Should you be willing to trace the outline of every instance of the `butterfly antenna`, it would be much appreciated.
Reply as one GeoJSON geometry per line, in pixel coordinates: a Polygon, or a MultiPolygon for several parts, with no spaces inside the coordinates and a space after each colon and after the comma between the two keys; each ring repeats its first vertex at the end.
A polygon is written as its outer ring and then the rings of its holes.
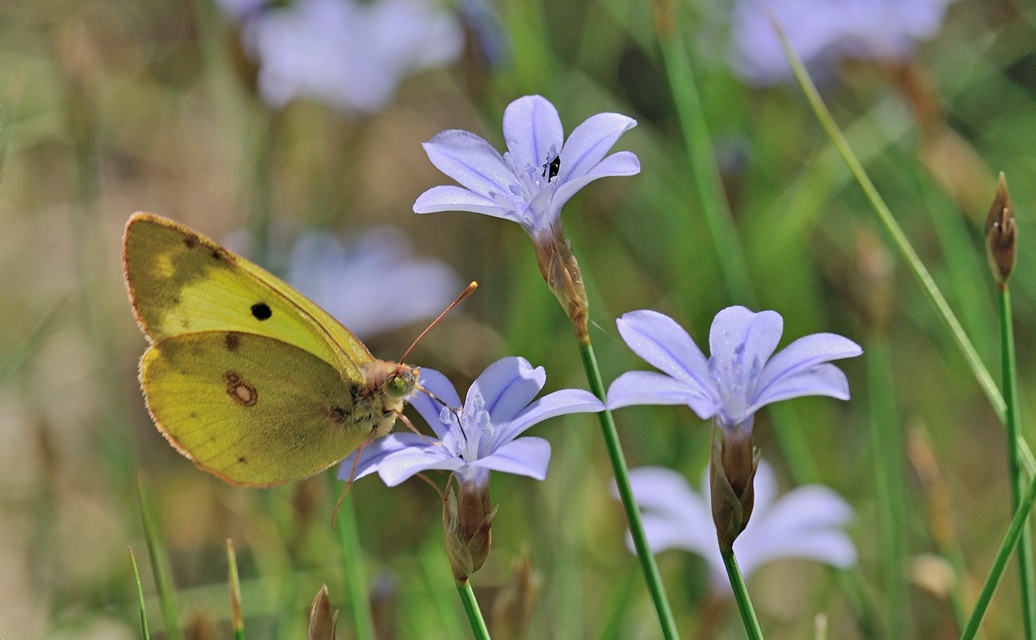
{"type": "Polygon", "coordinates": [[[448,313],[462,301],[476,290],[478,282],[472,281],[458,296],[436,319],[432,321],[424,331],[417,337],[399,360],[401,362],[405,361],[409,354],[416,345],[428,332],[434,326],[448,313]]]}
{"type": "Polygon", "coordinates": [[[345,486],[338,499],[332,513],[331,528],[335,530],[335,523],[338,512],[346,495],[354,480],[358,465],[360,455],[364,448],[374,441],[376,437],[376,432],[373,428],[369,435],[357,448],[354,453],[354,459],[345,486]]]}

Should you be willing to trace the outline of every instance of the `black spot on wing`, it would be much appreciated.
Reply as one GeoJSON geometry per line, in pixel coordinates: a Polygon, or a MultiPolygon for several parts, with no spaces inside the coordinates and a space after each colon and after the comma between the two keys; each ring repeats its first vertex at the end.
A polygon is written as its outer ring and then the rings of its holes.
{"type": "Polygon", "coordinates": [[[250,307],[251,314],[258,320],[263,321],[268,320],[272,315],[272,309],[264,302],[261,301],[254,304],[250,307]]]}
{"type": "Polygon", "coordinates": [[[237,332],[226,332],[224,339],[224,347],[231,352],[236,352],[240,345],[241,334],[237,332]]]}

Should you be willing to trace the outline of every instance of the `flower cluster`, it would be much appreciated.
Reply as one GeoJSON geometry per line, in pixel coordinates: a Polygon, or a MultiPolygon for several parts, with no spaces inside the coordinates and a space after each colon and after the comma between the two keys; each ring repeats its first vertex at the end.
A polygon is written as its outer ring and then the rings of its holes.
{"type": "Polygon", "coordinates": [[[549,418],[572,413],[601,411],[604,404],[588,391],[572,389],[559,390],[534,400],[545,384],[546,376],[542,367],[534,368],[523,358],[509,356],[491,365],[471,384],[463,406],[454,387],[441,373],[426,368],[421,371],[420,386],[426,393],[415,397],[411,403],[432,428],[435,440],[416,433],[393,433],[377,440],[346,458],[340,465],[340,477],[347,480],[352,473],[356,479],[377,472],[387,486],[394,486],[423,471],[440,470],[452,472],[460,487],[459,499],[450,486],[444,498],[444,520],[447,548],[455,578],[461,583],[481,567],[489,551],[490,527],[495,511],[489,502],[489,474],[492,470],[526,476],[541,480],[545,478],[551,451],[548,441],[537,437],[519,437],[530,427],[549,418]]]}
{"type": "MultiPolygon", "coordinates": [[[[784,320],[774,311],[755,312],[735,305],[717,313],[710,332],[710,357],[706,357],[683,328],[666,315],[646,310],[627,313],[618,320],[618,330],[631,349],[662,372],[634,371],[619,375],[606,394],[606,404],[587,391],[568,389],[533,400],[545,383],[545,374],[520,358],[505,358],[491,366],[471,385],[464,403],[443,375],[425,368],[419,385],[427,394],[417,396],[412,403],[433,429],[434,439],[415,433],[390,434],[362,448],[343,461],[340,476],[359,478],[376,472],[390,487],[432,468],[451,472],[443,509],[447,551],[455,577],[460,584],[481,567],[489,551],[491,525],[496,512],[489,500],[489,471],[495,470],[544,479],[550,454],[549,443],[537,437],[517,437],[535,423],[560,414],[609,410],[636,404],[683,404],[715,424],[707,499],[695,495],[680,476],[662,469],[637,469],[627,485],[618,485],[628,513],[638,513],[637,499],[645,505],[644,527],[632,533],[656,551],[676,545],[704,554],[717,568],[716,553],[729,556],[755,510],[756,524],[738,546],[746,572],[770,559],[790,555],[814,558],[841,567],[856,563],[855,549],[842,528],[852,513],[843,500],[823,487],[802,487],[776,503],[773,472],[759,461],[752,434],[755,413],[766,404],[811,394],[849,399],[848,379],[831,361],[861,355],[860,346],[845,337],[826,333],[805,336],[777,352],[784,320]],[[709,545],[706,524],[710,509],[716,537],[709,545]]],[[[614,112],[588,118],[565,139],[557,109],[541,96],[526,96],[511,103],[504,112],[503,127],[507,151],[501,155],[488,141],[468,131],[445,130],[423,145],[433,165],[460,184],[433,187],[419,196],[412,209],[420,215],[457,209],[517,222],[533,240],[540,272],[571,318],[585,356],[589,354],[588,305],[579,267],[561,228],[560,210],[581,188],[600,177],[638,174],[640,161],[628,150],[607,155],[620,136],[637,122],[614,112]]],[[[620,447],[603,420],[610,448],[620,447]]],[[[625,472],[624,462],[615,465],[617,478],[625,472]]],[[[631,514],[631,533],[640,521],[631,514]]],[[[592,386],[596,375],[588,365],[592,386]]]]}

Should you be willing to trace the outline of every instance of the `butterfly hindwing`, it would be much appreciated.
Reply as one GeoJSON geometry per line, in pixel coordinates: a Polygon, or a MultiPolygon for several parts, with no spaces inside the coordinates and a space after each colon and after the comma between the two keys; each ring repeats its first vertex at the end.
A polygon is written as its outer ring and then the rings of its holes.
{"type": "Polygon", "coordinates": [[[368,436],[386,408],[355,402],[363,390],[354,382],[342,379],[329,363],[290,344],[254,334],[210,331],[166,338],[148,349],[141,361],[141,381],[153,419],[167,440],[201,467],[237,485],[269,486],[312,475],[341,460],[368,436]]]}

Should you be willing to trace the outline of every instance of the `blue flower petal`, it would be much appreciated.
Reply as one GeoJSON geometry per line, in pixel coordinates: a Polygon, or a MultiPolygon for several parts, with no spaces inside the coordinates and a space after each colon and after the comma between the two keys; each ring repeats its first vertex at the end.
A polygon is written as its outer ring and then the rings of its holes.
{"type": "Polygon", "coordinates": [[[499,447],[491,454],[482,458],[475,465],[487,469],[531,477],[538,480],[545,479],[550,458],[551,452],[550,444],[544,439],[536,437],[524,437],[507,443],[499,447]]]}
{"type": "Polygon", "coordinates": [[[589,183],[600,178],[606,177],[635,175],[640,172],[640,162],[636,155],[627,151],[620,151],[606,158],[589,171],[578,176],[568,178],[557,187],[550,206],[558,212],[568,200],[589,183]]]}
{"type": "Polygon", "coordinates": [[[444,438],[449,430],[449,426],[443,424],[439,418],[443,405],[458,409],[461,405],[459,397],[452,383],[441,373],[435,370],[427,368],[421,368],[420,386],[429,393],[419,392],[411,398],[411,404],[425,420],[440,439],[444,438]]]}
{"type": "Polygon", "coordinates": [[[803,337],[793,342],[770,359],[761,374],[759,382],[760,391],[787,377],[801,374],[818,364],[835,360],[858,356],[862,354],[862,348],[854,342],[844,337],[829,333],[820,333],[803,337]]]}
{"type": "Polygon", "coordinates": [[[612,382],[607,395],[607,403],[609,410],[635,405],[653,404],[660,405],[688,405],[701,419],[710,419],[718,410],[720,405],[715,398],[704,395],[700,387],[673,378],[667,375],[652,371],[635,371],[622,374],[612,382]]]}
{"type": "Polygon", "coordinates": [[[423,146],[431,162],[441,171],[468,189],[487,198],[492,198],[494,194],[508,194],[515,179],[512,169],[499,153],[484,139],[472,133],[461,130],[449,130],[439,133],[427,142],[423,146]]]}
{"type": "MultiPolygon", "coordinates": [[[[621,135],[637,124],[634,119],[615,113],[602,113],[590,117],[574,129],[561,150],[562,160],[560,177],[566,180],[586,175],[602,161],[621,135]]],[[[639,170],[639,160],[637,164],[639,170]]]]}
{"type": "Polygon", "coordinates": [[[783,331],[783,321],[780,315],[773,311],[763,311],[756,314],[742,306],[733,306],[722,310],[716,316],[710,328],[710,360],[714,363],[713,368],[725,368],[737,361],[749,368],[753,362],[758,362],[760,369],[776,348],[783,331]]]}
{"type": "Polygon", "coordinates": [[[593,394],[588,391],[573,389],[563,389],[549,394],[530,404],[509,422],[500,426],[496,434],[496,442],[506,442],[516,438],[533,425],[553,417],[574,413],[593,412],[598,412],[604,409],[604,404],[593,394]]]}
{"type": "Polygon", "coordinates": [[[617,327],[624,340],[631,349],[648,363],[679,380],[698,388],[702,397],[713,396],[712,386],[707,359],[683,328],[668,316],[652,310],[641,310],[627,313],[617,320],[617,327]]]}
{"type": "Polygon", "coordinates": [[[467,189],[453,185],[435,186],[420,195],[413,205],[413,212],[420,214],[433,213],[447,211],[466,211],[519,222],[519,217],[512,211],[484,196],[467,189]]]}
{"type": "Polygon", "coordinates": [[[563,142],[563,127],[556,108],[546,99],[538,95],[521,97],[511,102],[505,110],[503,118],[503,131],[507,147],[516,162],[536,168],[548,161],[547,157],[553,147],[555,153],[560,152],[563,142]]]}
{"type": "Polygon", "coordinates": [[[399,484],[420,472],[434,469],[452,471],[459,469],[464,466],[464,462],[451,454],[443,446],[426,445],[409,447],[386,456],[378,466],[378,474],[386,485],[391,487],[399,484]]]}
{"type": "MultiPolygon", "coordinates": [[[[427,442],[419,434],[409,433],[394,433],[375,440],[359,451],[359,460],[356,464],[356,470],[353,479],[358,479],[375,472],[383,460],[390,455],[411,447],[426,446],[427,442]]],[[[357,455],[357,451],[352,451],[339,465],[338,477],[342,480],[348,480],[353,467],[353,462],[357,455]]]]}
{"type": "Polygon", "coordinates": [[[491,423],[495,425],[505,424],[525,408],[544,386],[547,375],[542,367],[533,368],[526,359],[518,357],[505,357],[490,365],[472,384],[467,395],[465,406],[471,407],[476,394],[480,395],[484,401],[484,410],[489,413],[491,423]]]}

